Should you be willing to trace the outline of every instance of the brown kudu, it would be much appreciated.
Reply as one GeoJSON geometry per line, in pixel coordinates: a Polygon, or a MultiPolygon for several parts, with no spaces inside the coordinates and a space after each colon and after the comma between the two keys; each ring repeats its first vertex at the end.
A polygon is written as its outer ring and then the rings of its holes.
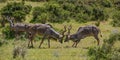
{"type": "MultiPolygon", "coordinates": [[[[97,42],[99,46],[99,41],[100,43],[98,36],[99,33],[101,32],[100,29],[96,28],[98,27],[93,26],[89,26],[79,27],[79,28],[76,33],[70,35],[70,31],[72,28],[71,24],[68,28],[68,31],[64,42],[66,42],[70,40],[71,40],[75,43],[71,46],[73,47],[77,47],[77,44],[81,41],[79,40],[86,38],[84,37],[93,36],[97,41],[97,42]]],[[[100,33],[101,37],[103,36],[101,35],[100,33]]]]}
{"type": "Polygon", "coordinates": [[[28,48],[31,41],[32,46],[33,48],[33,38],[34,38],[36,34],[41,35],[43,35],[42,41],[40,43],[39,48],[40,48],[45,38],[49,39],[48,40],[48,46],[50,49],[50,40],[51,38],[58,39],[61,44],[64,36],[65,31],[66,33],[66,26],[64,26],[64,31],[63,29],[62,34],[59,33],[54,30],[50,24],[34,24],[36,25],[31,26],[33,27],[29,26],[26,28],[28,29],[30,33],[29,38],[30,38],[28,46],[28,48]]]}
{"type": "Polygon", "coordinates": [[[15,37],[17,38],[19,33],[24,32],[26,32],[26,26],[29,24],[23,23],[15,23],[14,25],[13,20],[15,19],[9,16],[6,16],[7,21],[10,23],[10,29],[13,31],[15,31],[15,37]]]}

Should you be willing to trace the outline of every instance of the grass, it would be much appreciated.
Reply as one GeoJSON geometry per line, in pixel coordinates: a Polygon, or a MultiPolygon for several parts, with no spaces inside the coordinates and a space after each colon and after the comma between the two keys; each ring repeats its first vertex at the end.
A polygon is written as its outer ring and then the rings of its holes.
{"type": "MultiPolygon", "coordinates": [[[[55,45],[50,48],[47,48],[45,42],[42,47],[45,46],[45,48],[39,49],[36,47],[32,49],[28,49],[27,54],[25,59],[28,60],[62,60],[60,59],[65,60],[69,60],[67,59],[72,60],[74,59],[75,60],[81,59],[82,60],[87,59],[87,55],[84,54],[86,54],[85,51],[86,51],[84,48],[84,50],[80,48],[56,48],[56,46],[55,45]]],[[[9,44],[5,45],[2,46],[0,50],[1,51],[0,54],[0,60],[13,60],[12,55],[13,44],[12,46],[10,42],[9,44]]],[[[52,43],[56,44],[56,42],[52,42],[51,45],[52,43]]],[[[16,59],[20,59],[18,58],[20,57],[16,58],[16,59]]]]}
{"type": "MultiPolygon", "coordinates": [[[[89,56],[87,54],[88,48],[91,47],[97,46],[97,41],[92,37],[88,37],[86,38],[81,40],[81,42],[79,43],[77,48],[73,48],[71,47],[73,43],[74,42],[70,41],[66,43],[60,44],[59,42],[53,41],[51,39],[51,48],[48,48],[47,41],[46,39],[42,45],[42,48],[40,49],[38,48],[40,41],[38,41],[34,42],[34,47],[36,48],[28,49],[27,50],[27,55],[26,55],[24,60],[84,60],[89,60],[89,56]]],[[[14,46],[12,43],[13,43],[13,40],[5,40],[9,43],[8,44],[4,44],[1,46],[0,47],[0,60],[23,60],[21,57],[19,57],[15,59],[12,58],[12,53],[14,46]]],[[[61,24],[55,23],[51,23],[53,26],[58,32],[62,29],[63,29],[63,26],[66,25],[67,25],[67,26],[71,24],[72,26],[71,34],[76,32],[78,28],[78,27],[83,26],[90,25],[94,25],[95,22],[93,21],[94,22],[82,23],[78,23],[74,21],[70,21],[72,22],[67,23],[69,22],[65,22],[61,24]]],[[[111,31],[116,30],[114,29],[119,30],[120,30],[120,27],[113,27],[109,24],[111,20],[103,22],[102,21],[99,27],[102,33],[103,37],[101,38],[100,39],[101,42],[100,43],[101,46],[103,42],[103,39],[109,38],[108,36],[110,35],[111,31]]],[[[30,4],[34,7],[37,6],[41,6],[45,3],[31,2],[26,2],[26,4],[30,4]]],[[[29,22],[32,16],[30,15],[29,15],[25,18],[27,18],[26,22],[29,22]]],[[[119,42],[116,42],[115,46],[116,48],[120,48],[119,46],[120,46],[119,42]]],[[[1,8],[7,4],[4,3],[0,3],[0,8],[1,8]]],[[[0,38],[2,38],[2,39],[0,39],[1,41],[3,39],[4,40],[2,36],[1,34],[0,38]]],[[[19,42],[22,43],[26,41],[24,41],[19,42]]]]}

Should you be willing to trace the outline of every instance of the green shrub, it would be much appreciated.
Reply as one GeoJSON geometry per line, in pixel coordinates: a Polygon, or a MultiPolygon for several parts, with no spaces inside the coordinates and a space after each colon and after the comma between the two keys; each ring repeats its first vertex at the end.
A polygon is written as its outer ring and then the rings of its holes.
{"type": "Polygon", "coordinates": [[[42,21],[48,19],[48,15],[50,14],[47,14],[45,7],[34,7],[33,9],[32,16],[33,14],[33,18],[30,22],[34,23],[39,22],[43,23],[47,21],[42,21]]]}
{"type": "Polygon", "coordinates": [[[2,31],[2,34],[4,34],[6,39],[11,39],[15,38],[15,32],[10,30],[10,27],[6,26],[8,27],[4,27],[2,31]]]}
{"type": "Polygon", "coordinates": [[[40,22],[41,23],[46,23],[49,19],[49,14],[45,13],[43,13],[35,19],[38,19],[34,22],[36,23],[40,22]]]}
{"type": "Polygon", "coordinates": [[[116,11],[113,15],[113,21],[111,22],[112,26],[116,27],[120,27],[120,12],[118,11],[116,11]]]}
{"type": "Polygon", "coordinates": [[[58,22],[63,22],[61,14],[62,10],[63,11],[60,5],[55,2],[49,2],[49,3],[45,5],[45,6],[47,10],[50,14],[51,15],[50,18],[49,22],[53,22],[54,23],[55,22],[60,23],[58,22]]]}
{"type": "Polygon", "coordinates": [[[120,5],[119,7],[120,3],[120,0],[114,0],[112,1],[114,6],[117,10],[120,10],[120,5]]]}
{"type": "Polygon", "coordinates": [[[115,33],[117,32],[113,32],[109,37],[109,39],[105,39],[103,45],[101,47],[97,47],[91,48],[89,49],[88,54],[90,56],[90,60],[119,60],[120,55],[119,54],[119,50],[116,50],[116,48],[113,48],[113,46],[116,41],[120,41],[120,33],[119,32],[115,33]],[[116,54],[116,52],[117,52],[117,53],[116,54]]]}
{"type": "Polygon", "coordinates": [[[104,9],[98,8],[94,7],[96,8],[93,8],[93,14],[92,12],[93,18],[92,19],[96,21],[96,20],[103,21],[108,19],[108,15],[109,14],[105,13],[104,9]]]}
{"type": "Polygon", "coordinates": [[[0,0],[0,2],[6,2],[8,0],[0,0]]]}
{"type": "Polygon", "coordinates": [[[38,15],[39,16],[42,12],[46,12],[46,11],[45,7],[34,7],[33,10],[32,15],[33,13],[33,19],[36,19],[38,15]]]}
{"type": "Polygon", "coordinates": [[[80,13],[78,15],[77,13],[76,20],[77,21],[83,23],[87,22],[87,20],[88,22],[90,17],[88,17],[88,14],[80,13]]]}
{"type": "Polygon", "coordinates": [[[112,6],[112,2],[109,0],[102,0],[104,1],[101,0],[101,5],[103,5],[105,7],[111,7],[112,6]]]}
{"type": "Polygon", "coordinates": [[[18,38],[22,40],[25,40],[27,36],[26,33],[22,32],[16,33],[19,35],[17,36],[14,35],[16,34],[15,31],[11,30],[12,29],[8,26],[7,26],[2,29],[2,33],[5,37],[3,38],[8,39],[18,38]]]}
{"type": "Polygon", "coordinates": [[[110,56],[106,59],[108,60],[120,60],[120,52],[116,51],[113,52],[107,56],[110,56]]]}
{"type": "MultiPolygon", "coordinates": [[[[25,15],[26,17],[27,13],[28,15],[31,10],[32,6],[30,5],[24,5],[24,4],[20,2],[21,3],[13,2],[11,3],[7,3],[7,5],[2,8],[1,11],[1,15],[3,16],[10,16],[15,18],[15,21],[20,21],[25,20],[25,15]]],[[[4,17],[4,18],[5,18],[6,17],[4,17]]]]}
{"type": "Polygon", "coordinates": [[[37,22],[37,19],[40,23],[41,21],[39,20],[44,19],[44,13],[48,14],[49,15],[46,15],[50,17],[46,20],[45,21],[56,23],[61,23],[65,21],[70,21],[70,19],[76,20],[76,21],[81,23],[82,22],[86,22],[91,21],[95,20],[93,21],[99,21],[97,20],[102,21],[106,20],[110,17],[109,16],[106,12],[105,8],[107,7],[111,7],[111,1],[106,0],[104,1],[98,0],[100,1],[83,0],[85,1],[81,0],[83,1],[80,0],[76,1],[72,0],[74,1],[70,0],[64,0],[66,1],[62,0],[50,0],[44,4],[43,7],[35,7],[33,11],[33,17],[32,22],[37,22]]]}
{"type": "Polygon", "coordinates": [[[2,40],[1,38],[0,43],[0,47],[5,44],[9,44],[8,43],[6,40],[2,40]]]}
{"type": "Polygon", "coordinates": [[[63,9],[60,5],[53,1],[53,2],[46,3],[44,6],[45,7],[35,7],[32,13],[33,15],[33,19],[30,21],[35,23],[36,22],[46,23],[44,22],[50,22],[55,23],[55,22],[59,23],[69,20],[69,16],[70,12],[63,9]]]}
{"type": "Polygon", "coordinates": [[[74,4],[70,3],[64,3],[62,6],[64,10],[70,11],[73,12],[76,6],[74,4]]]}
{"type": "Polygon", "coordinates": [[[48,0],[26,0],[29,1],[35,2],[39,2],[50,1],[48,0]]]}

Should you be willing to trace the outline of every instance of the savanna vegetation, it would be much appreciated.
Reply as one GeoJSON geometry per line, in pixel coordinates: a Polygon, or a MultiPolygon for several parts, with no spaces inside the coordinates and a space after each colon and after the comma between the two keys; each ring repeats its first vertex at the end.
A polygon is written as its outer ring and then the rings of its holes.
{"type": "Polygon", "coordinates": [[[1,22],[0,29],[0,60],[120,60],[120,30],[120,1],[118,0],[0,0],[0,24],[1,22]],[[51,39],[51,48],[48,48],[47,46],[48,44],[46,39],[44,43],[43,42],[42,48],[38,48],[39,45],[41,40],[42,36],[37,35],[34,39],[34,46],[36,47],[28,49],[27,46],[28,40],[26,36],[26,33],[21,33],[20,38],[18,41],[14,42],[14,40],[16,40],[15,36],[15,32],[10,29],[9,23],[6,19],[6,16],[9,16],[14,18],[14,23],[33,23],[31,24],[39,23],[43,23],[43,24],[47,23],[51,24],[56,31],[59,32],[63,29],[63,25],[72,25],[71,34],[75,33],[80,26],[92,25],[96,25],[100,29],[103,36],[104,37],[99,37],[100,39],[100,46],[97,46],[97,41],[92,37],[88,37],[84,39],[82,39],[77,48],[75,48],[71,47],[73,43],[74,42],[70,41],[66,43],[61,44],[57,41],[55,41],[51,39]],[[15,57],[18,55],[20,57],[15,57]],[[22,49],[19,51],[17,50],[22,49]]]}

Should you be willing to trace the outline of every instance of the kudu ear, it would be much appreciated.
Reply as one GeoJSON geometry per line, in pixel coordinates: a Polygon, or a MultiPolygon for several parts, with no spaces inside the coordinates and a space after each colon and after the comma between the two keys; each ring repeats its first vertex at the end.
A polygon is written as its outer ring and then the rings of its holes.
{"type": "Polygon", "coordinates": [[[15,20],[15,18],[13,17],[11,17],[11,20],[15,20]]]}

